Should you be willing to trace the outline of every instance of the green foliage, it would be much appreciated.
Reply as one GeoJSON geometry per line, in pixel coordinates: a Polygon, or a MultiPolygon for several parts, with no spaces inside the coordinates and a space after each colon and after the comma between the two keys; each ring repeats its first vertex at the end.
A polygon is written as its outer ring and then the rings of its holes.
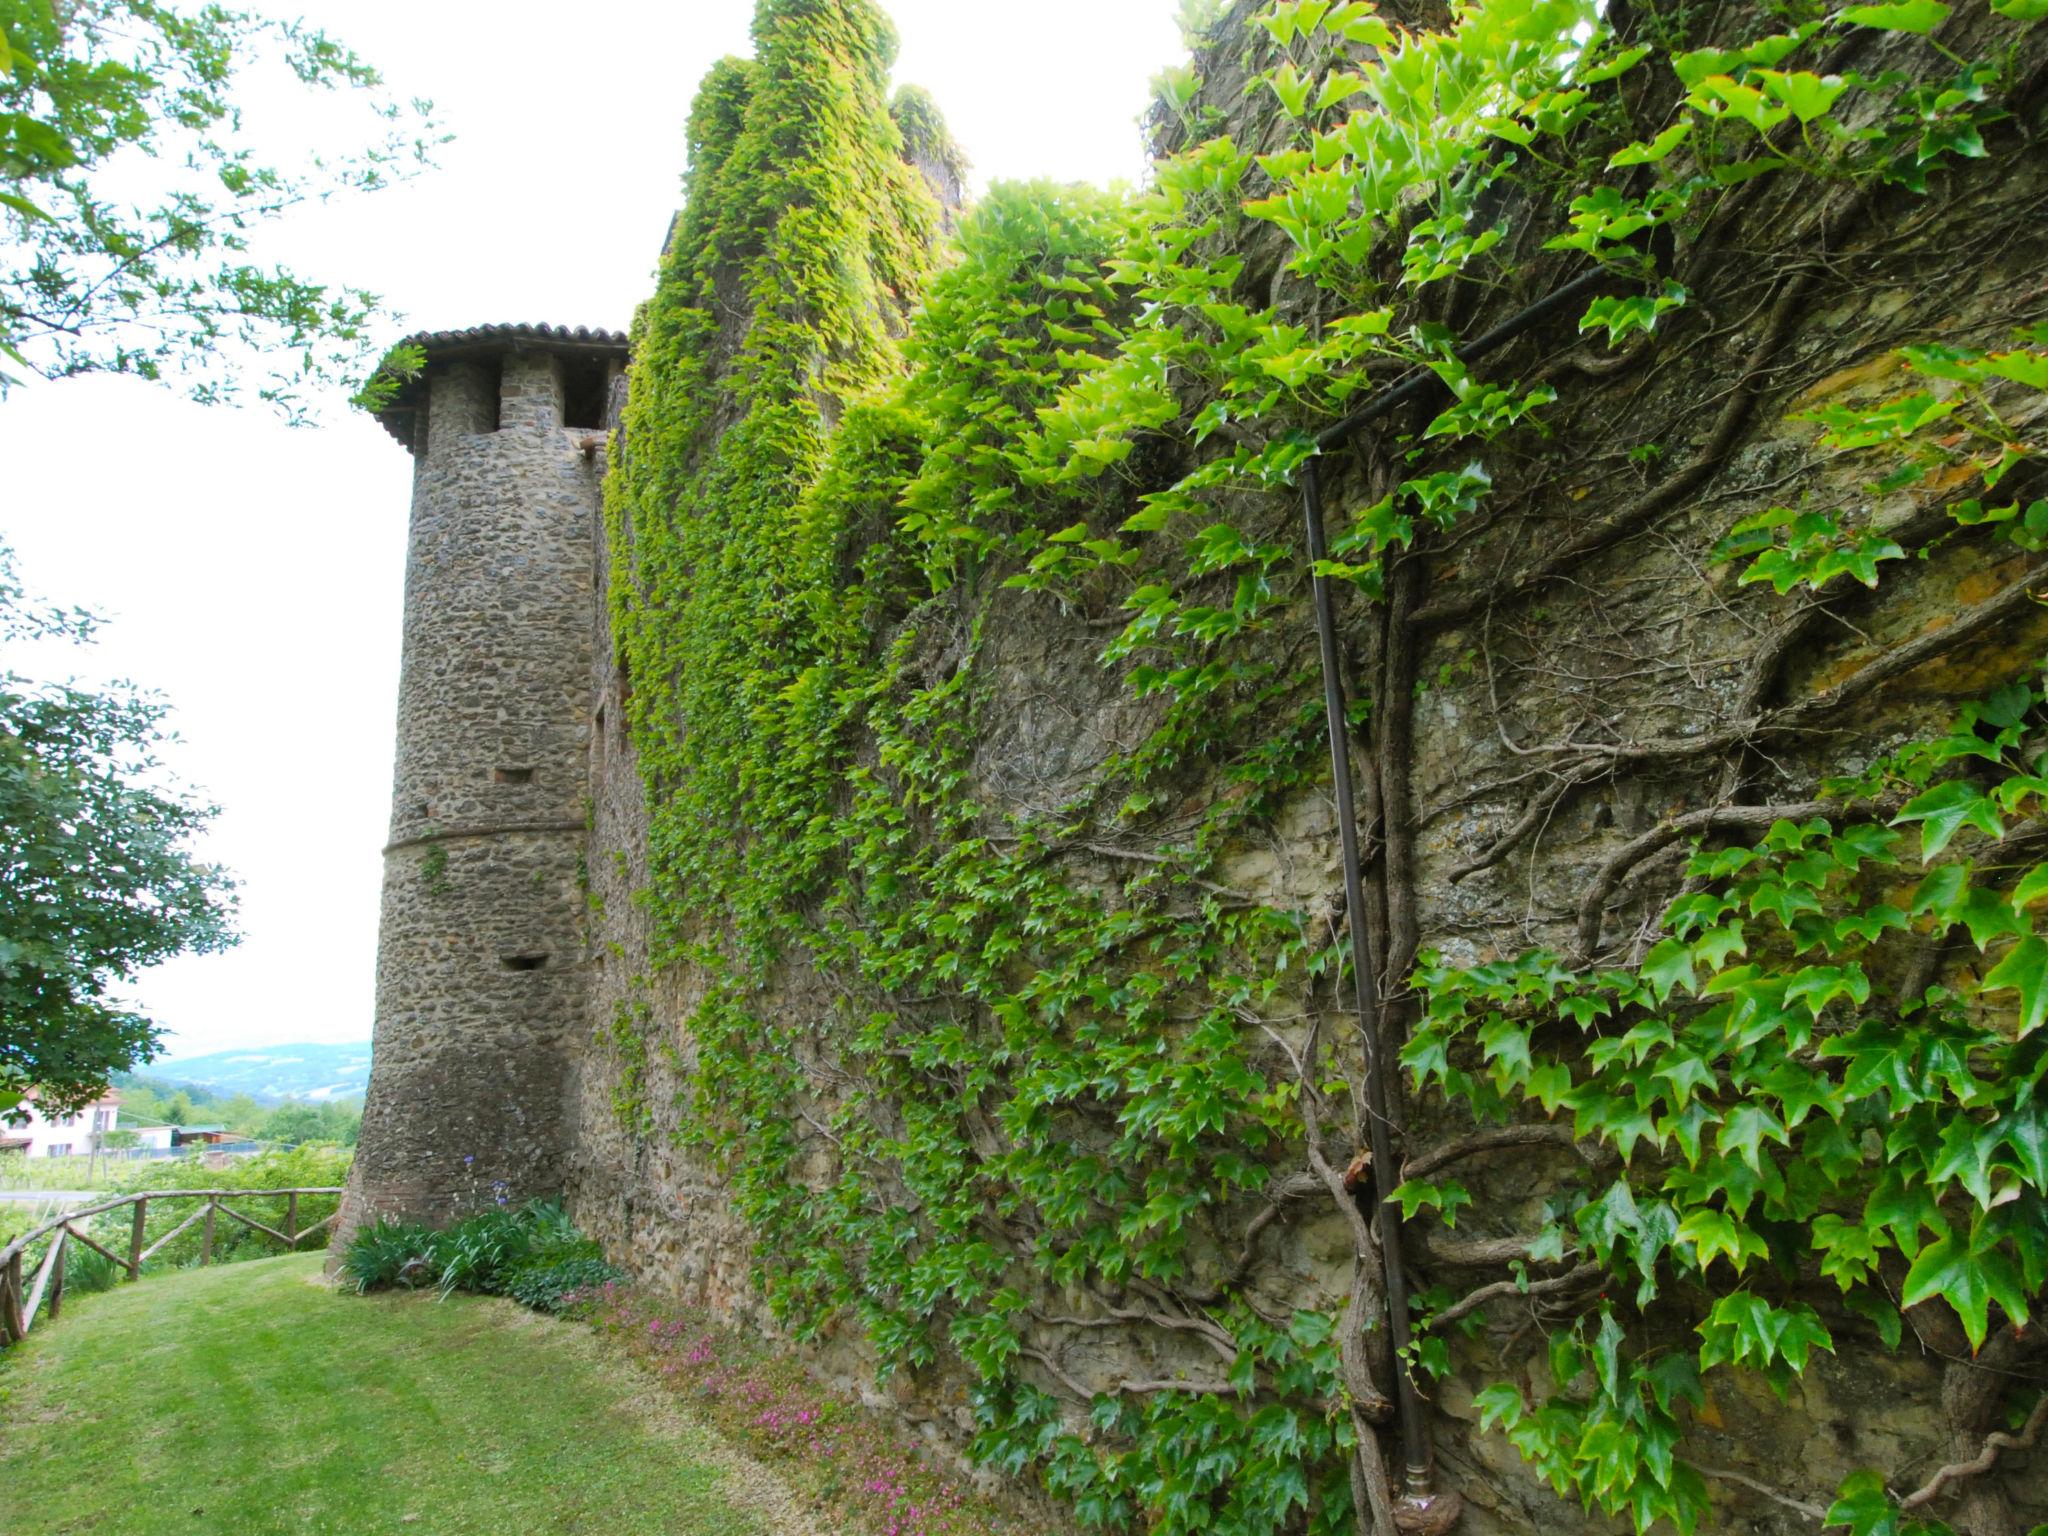
{"type": "MultiPolygon", "coordinates": [[[[1571,1116],[1574,1134],[1610,1144],[1630,1167],[1603,1195],[1587,1187],[1567,1240],[1633,1290],[1637,1308],[1671,1289],[1718,1296],[1700,1323],[1696,1370],[1753,1369],[1783,1392],[1814,1350],[1834,1350],[1832,1334],[1797,1296],[1797,1258],[1810,1254],[1849,1310],[1873,1322],[1887,1348],[1899,1344],[1898,1307],[1945,1300],[1976,1349],[2000,1321],[2025,1328],[2048,1288],[2048,1132],[2035,1099],[2045,1062],[2040,1027],[2048,1017],[2048,953],[2031,908],[2045,886],[1986,857],[1994,845],[2042,813],[2048,736],[2042,686],[2020,683],[1966,708],[1947,737],[1912,744],[1837,787],[1847,801],[1886,794],[1910,795],[1889,822],[1842,815],[1776,825],[1757,846],[1695,853],[1690,888],[1664,912],[1665,937],[1634,970],[1575,971],[1544,953],[1462,970],[1428,962],[1419,976],[1429,1007],[1403,1058],[1419,1080],[1492,1120],[1528,1103],[1571,1116]],[[1893,991],[1906,945],[1957,935],[1983,958],[1976,995],[1893,991]],[[1892,1255],[1905,1276],[1894,1291],[1881,1269],[1892,1255]],[[1489,1043],[1512,1033],[1514,1053],[1489,1043]]],[[[1677,1502],[1640,1503],[1641,1487],[1582,1480],[1588,1458],[1544,1430],[1539,1462],[1607,1511],[1687,1521],[1677,1502]]]]}
{"type": "MultiPolygon", "coordinates": [[[[158,1026],[118,999],[139,971],[177,954],[215,951],[231,943],[232,883],[219,869],[196,861],[190,847],[214,812],[164,781],[156,752],[168,708],[160,700],[129,691],[93,692],[0,672],[0,822],[9,832],[0,850],[0,1086],[13,1102],[32,1085],[50,1110],[73,1109],[103,1092],[110,1074],[151,1056],[159,1039],[158,1026]]],[[[0,643],[50,635],[89,642],[95,621],[87,614],[28,607],[13,572],[11,552],[0,546],[0,643]]]]}
{"type": "MultiPolygon", "coordinates": [[[[265,1105],[246,1093],[226,1094],[205,1086],[131,1071],[116,1073],[111,1080],[121,1095],[120,1120],[139,1126],[219,1123],[244,1138],[285,1144],[326,1143],[353,1148],[360,1132],[363,1102],[359,1097],[305,1101],[290,1099],[265,1105]]],[[[117,1132],[107,1139],[107,1147],[115,1147],[117,1132]]]]}
{"type": "Polygon", "coordinates": [[[82,1243],[74,1240],[67,1242],[64,1260],[65,1275],[64,1280],[67,1297],[103,1292],[112,1289],[125,1273],[111,1260],[82,1243]]]}
{"type": "Polygon", "coordinates": [[[436,1233],[422,1225],[382,1217],[357,1229],[343,1255],[339,1270],[359,1294],[391,1288],[416,1288],[432,1282],[437,1272],[435,1263],[436,1233]]]}
{"type": "Polygon", "coordinates": [[[90,0],[59,6],[37,0],[0,3],[0,222],[8,252],[0,267],[0,357],[49,379],[103,370],[185,382],[188,393],[204,402],[231,398],[260,366],[258,394],[291,418],[305,414],[307,390],[359,377],[368,361],[368,331],[382,313],[375,296],[250,261],[252,228],[335,191],[372,191],[424,169],[439,138],[428,103],[389,100],[374,69],[325,34],[304,24],[215,7],[194,10],[145,0],[90,0]],[[263,164],[240,142],[240,77],[250,70],[285,68],[308,91],[361,92],[368,142],[357,150],[307,152],[304,163],[263,164]]]}
{"type": "Polygon", "coordinates": [[[327,36],[300,24],[215,8],[194,15],[146,0],[107,0],[63,9],[24,0],[0,10],[0,210],[12,236],[13,258],[0,280],[0,355],[49,378],[101,370],[190,379],[189,393],[205,401],[232,397],[259,351],[272,348],[292,361],[273,365],[259,394],[294,419],[304,414],[306,388],[354,377],[367,361],[367,326],[381,313],[374,295],[309,281],[282,267],[266,268],[247,261],[249,227],[337,190],[373,190],[425,167],[437,138],[427,103],[386,100],[376,71],[327,36]],[[363,91],[373,141],[359,151],[310,157],[307,164],[260,165],[232,140],[239,113],[237,76],[251,67],[287,67],[307,89],[363,91]]]}
{"type": "Polygon", "coordinates": [[[383,1289],[411,1289],[433,1284],[443,1298],[458,1292],[511,1296],[528,1307],[551,1312],[562,1310],[564,1296],[624,1279],[623,1273],[605,1262],[599,1245],[578,1233],[559,1202],[533,1201],[517,1208],[488,1207],[443,1230],[383,1218],[357,1229],[344,1255],[341,1270],[360,1294],[383,1289]]]}
{"type": "MultiPolygon", "coordinates": [[[[891,1370],[955,1355],[975,1374],[976,1455],[1013,1473],[1033,1468],[1093,1526],[1185,1533],[1353,1530],[1350,1470],[1361,1424],[1346,1383],[1340,1307],[1276,1319],[1210,1257],[1276,1164],[1299,1168],[1349,1102],[1357,1026],[1326,1007],[1346,961],[1324,922],[1230,891],[1218,863],[1327,769],[1315,665],[1297,647],[1306,589],[1286,492],[1328,428],[1389,376],[1428,369],[1449,404],[1385,446],[1401,477],[1339,530],[1324,570],[1378,602],[1392,561],[1481,513],[1495,474],[1549,431],[1557,392],[1459,363],[1447,287],[1518,279],[1489,212],[1517,177],[1556,207],[1548,248],[1612,268],[1618,292],[1589,303],[1581,328],[1634,348],[1686,324],[1690,294],[1658,268],[1665,225],[1693,228],[1726,189],[1769,175],[1915,185],[1996,119],[2002,64],[1947,88],[1806,70],[1852,26],[1901,28],[1920,14],[1839,17],[1721,49],[1624,43],[1580,0],[1483,0],[1438,33],[1398,33],[1366,5],[1299,0],[1265,9],[1247,40],[1287,142],[1256,157],[1224,135],[1182,145],[1134,199],[1047,186],[999,187],[964,219],[948,266],[880,90],[891,39],[865,0],[767,0],[756,19],[757,57],[714,69],[692,113],[688,209],[637,331],[625,444],[606,486],[615,640],[634,677],[630,719],[649,788],[656,962],[694,970],[678,1135],[724,1170],[773,1306],[801,1333],[858,1325],[891,1370]],[[1000,805],[975,790],[994,649],[1055,608],[1105,631],[1099,660],[1134,696],[1131,735],[1040,799],[1000,805]],[[1058,1366],[1059,1330],[1142,1322],[1162,1295],[1213,1350],[1171,1382],[1079,1382],[1058,1366]],[[1247,224],[1273,225],[1289,243],[1285,281],[1246,280],[1247,224]],[[1637,99],[1675,102],[1667,122],[1634,122],[1637,99]]],[[[1840,790],[1842,816],[1775,828],[1756,849],[1703,848],[1641,965],[1585,970],[1548,954],[1419,972],[1427,1012],[1404,1057],[1418,1084],[1489,1122],[1541,1112],[1618,1152],[1625,1171],[1562,1195],[1531,1259],[1573,1256],[1611,1270],[1610,1302],[1551,1339],[1553,1389],[1534,1405],[1503,1384],[1480,1407],[1557,1489],[1636,1523],[1697,1527],[1708,1497],[1679,1444],[1707,1372],[1754,1371],[1780,1390],[1865,1322],[1889,1348],[1900,1324],[1876,1266],[1904,1265],[1909,1296],[1949,1295],[1973,1337],[2032,1316],[2048,1259],[2031,1104],[2048,1006],[2048,940],[2033,934],[2035,888],[1981,860],[1982,846],[2040,810],[2041,694],[1986,699],[1946,741],[1904,747],[1840,790]],[[1985,963],[1976,993],[1891,996],[1904,932],[1965,931],[1985,963]],[[1793,1293],[1796,1254],[1817,1254],[1852,1323],[1793,1293]],[[1643,1338],[1650,1304],[1685,1310],[1683,1348],[1643,1338]],[[1851,812],[1882,797],[1899,823],[1851,812]]],[[[1872,454],[1874,485],[1959,469],[1991,490],[2022,453],[2002,403],[2038,366],[2022,349],[1909,354],[1927,389],[1814,420],[1829,451],[1872,454]]],[[[1877,580],[1905,551],[1857,515],[1791,508],[1735,529],[1720,554],[1778,591],[1877,580]]],[[[623,1121],[646,1135],[650,1009],[627,1007],[609,1025],[623,1121]]],[[[1975,501],[1953,515],[2026,549],[2048,518],[1975,501]]],[[[1451,1179],[1400,1185],[1405,1214],[1451,1222],[1471,1195],[1451,1179]]],[[[1443,1372],[1454,1359],[1425,1307],[1418,1359],[1443,1372]]],[[[1200,82],[1175,71],[1167,105],[1188,108],[1200,82]]]]}
{"type": "Polygon", "coordinates": [[[625,1272],[605,1262],[601,1257],[586,1256],[529,1262],[511,1273],[504,1292],[522,1305],[538,1311],[560,1313],[586,1303],[593,1294],[625,1280],[625,1272]]]}
{"type": "MultiPolygon", "coordinates": [[[[345,1184],[354,1153],[332,1145],[314,1144],[226,1160],[223,1166],[209,1168],[201,1156],[139,1161],[121,1171],[119,1187],[127,1191],[190,1189],[279,1190],[298,1188],[337,1188],[345,1184]]],[[[222,1263],[270,1257],[281,1251],[275,1242],[225,1217],[216,1221],[211,1261],[222,1263]]],[[[151,1262],[151,1268],[179,1268],[197,1263],[203,1238],[198,1225],[171,1239],[151,1262]]],[[[148,1211],[147,1245],[171,1233],[195,1208],[188,1202],[154,1202],[148,1211]]],[[[316,1226],[335,1212],[340,1196],[300,1196],[296,1214],[301,1231],[316,1226]]],[[[288,1207],[286,1197],[239,1201],[236,1206],[256,1219],[281,1230],[288,1207]]],[[[96,1219],[101,1225],[95,1235],[110,1248],[125,1252],[130,1211],[120,1210],[96,1219]]]]}

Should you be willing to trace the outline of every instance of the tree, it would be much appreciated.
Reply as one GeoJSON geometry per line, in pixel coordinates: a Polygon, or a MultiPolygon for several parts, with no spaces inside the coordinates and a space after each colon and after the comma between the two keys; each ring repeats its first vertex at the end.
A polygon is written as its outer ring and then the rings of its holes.
{"type": "MultiPolygon", "coordinates": [[[[36,1086],[45,1110],[62,1111],[82,1105],[103,1090],[111,1073],[150,1058],[160,1037],[157,1025],[114,999],[116,990],[148,966],[180,953],[213,951],[231,944],[232,882],[221,869],[197,861],[189,845],[215,812],[167,782],[156,754],[167,708],[160,699],[130,691],[89,692],[73,686],[35,683],[9,672],[0,674],[0,824],[8,829],[0,848],[0,1114],[14,1107],[27,1087],[36,1086]]],[[[0,644],[51,635],[89,642],[95,622],[89,615],[28,608],[13,574],[12,553],[0,545],[0,644]]]]}
{"type": "Polygon", "coordinates": [[[380,301],[357,288],[325,284],[251,259],[252,230],[292,208],[346,190],[374,190],[426,167],[438,142],[429,103],[387,100],[377,71],[320,31],[214,5],[189,13],[153,0],[0,0],[0,361],[52,379],[97,371],[181,381],[191,397],[208,403],[233,397],[260,367],[259,395],[295,420],[305,416],[306,390],[363,376],[372,357],[368,337],[380,301]],[[241,141],[247,77],[269,73],[309,90],[358,91],[375,127],[361,149],[309,155],[302,165],[265,163],[241,141]]]}

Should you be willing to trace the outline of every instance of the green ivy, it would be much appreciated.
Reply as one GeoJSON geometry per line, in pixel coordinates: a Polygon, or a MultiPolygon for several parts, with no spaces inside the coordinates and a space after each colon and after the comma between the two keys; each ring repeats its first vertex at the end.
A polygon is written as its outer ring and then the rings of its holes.
{"type": "MultiPolygon", "coordinates": [[[[889,1370],[953,1363],[971,1374],[981,1459],[1040,1477],[1094,1527],[1240,1536],[1350,1532],[1361,1419],[1346,1382],[1345,1306],[1280,1313],[1216,1257],[1274,1174],[1322,1155],[1314,1107],[1349,1104],[1357,1026],[1330,1006],[1346,960],[1326,921],[1230,889],[1224,859],[1329,771],[1290,488],[1323,430],[1401,370],[1432,371],[1446,403],[1396,446],[1411,468],[1337,532],[1324,572],[1377,603],[1391,559],[1473,520],[1494,490],[1493,460],[1551,432],[1557,389],[1466,367],[1438,298],[1514,278],[1500,192],[1556,209],[1548,248],[1609,266],[1618,281],[1580,320],[1609,347],[1656,346],[1694,297],[1659,267],[1660,236],[1759,176],[1916,185],[1983,152],[2010,64],[1938,60],[1945,86],[1805,68],[1853,28],[1924,36],[1949,10],[1937,0],[1856,8],[1723,49],[1621,42],[1592,0],[1472,0],[1437,34],[1399,31],[1365,4],[1289,0],[1231,32],[1214,6],[1189,6],[1187,25],[1245,48],[1285,140],[1260,155],[1219,134],[1198,71],[1165,76],[1166,119],[1187,137],[1142,195],[998,185],[939,247],[944,217],[912,163],[960,169],[929,99],[885,92],[895,38],[869,0],[762,0],[752,59],[720,63],[692,112],[687,204],[635,333],[633,388],[607,488],[613,630],[648,788],[656,963],[693,969],[681,1136],[725,1170],[771,1304],[800,1333],[856,1324],[889,1370]],[[1139,722],[1063,800],[1022,813],[977,798],[1000,640],[1054,615],[1091,624],[1139,722]],[[1075,1382],[1047,1340],[1079,1328],[1153,1329],[1163,1315],[1191,1350],[1164,1380],[1075,1382]],[[1243,251],[1271,231],[1287,243],[1284,277],[1252,294],[1243,251]]],[[[2043,694],[2027,680],[1836,787],[1841,815],[1781,823],[1755,848],[1702,847],[1641,964],[1588,970],[1546,952],[1464,968],[1424,958],[1424,1012],[1403,1057],[1418,1086],[1488,1123],[1538,1111],[1615,1150],[1624,1170],[1561,1196],[1527,1263],[1573,1258],[1614,1276],[1609,1301],[1554,1333],[1540,1402],[1504,1382],[1480,1392],[1480,1410],[1555,1487],[1605,1511],[1693,1529],[1708,1498],[1680,1443],[1710,1372],[1755,1371],[1782,1390],[1849,1326],[1896,1348],[1902,1323],[1881,1274],[1902,1265],[1902,1302],[1949,1297],[1973,1338],[2030,1317],[2048,1278],[2040,1080],[2048,949],[2033,920],[2048,871],[2006,869],[1990,851],[2042,812],[2043,694]],[[1975,988],[1895,994],[1900,942],[1960,932],[1982,961],[1975,988]],[[1684,1347],[1645,1341],[1650,1303],[1690,1307],[1684,1347]],[[1819,1308],[1798,1286],[1797,1257],[1814,1255],[1835,1295],[1819,1308]]],[[[1875,483],[1970,479],[1951,521],[2029,550],[2048,540],[2048,509],[1993,494],[2026,450],[2007,400],[2044,383],[2038,335],[2002,351],[1911,350],[1916,389],[1862,410],[1814,413],[1830,449],[1884,460],[1875,483]]],[[[1795,507],[1737,524],[1716,554],[1777,591],[1879,580],[1908,551],[1856,511],[1795,507]]],[[[640,1135],[669,1117],[645,1100],[653,1011],[634,1003],[609,1023],[621,1118],[640,1135]]],[[[1447,1177],[1399,1186],[1403,1216],[1453,1222],[1472,1193],[1447,1177]]],[[[1418,1368],[1453,1369],[1436,1295],[1424,1297],[1418,1368]]],[[[1834,1517],[1888,1532],[1855,1482],[1834,1517]]]]}

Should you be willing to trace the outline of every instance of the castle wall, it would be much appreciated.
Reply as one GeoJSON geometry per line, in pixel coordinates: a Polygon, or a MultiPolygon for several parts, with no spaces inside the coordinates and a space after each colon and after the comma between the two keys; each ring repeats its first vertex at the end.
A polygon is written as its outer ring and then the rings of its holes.
{"type": "Polygon", "coordinates": [[[440,364],[430,373],[424,449],[415,467],[393,798],[380,930],[373,1073],[341,1234],[382,1213],[440,1222],[482,1204],[559,1193],[565,1178],[569,1065],[583,1018],[582,864],[593,582],[589,556],[602,468],[562,426],[562,363],[544,351],[440,364]]]}
{"type": "MultiPolygon", "coordinates": [[[[1400,708],[1413,739],[1407,762],[1385,776],[1405,801],[1418,941],[1465,963],[1571,941],[1580,901],[1607,860],[1681,806],[1704,803],[1723,767],[1709,758],[1603,784],[1564,802],[1510,858],[1478,862],[1525,812],[1528,744],[1571,740],[1593,722],[1624,740],[1703,735],[1731,715],[1777,609],[1712,554],[1731,524],[1777,501],[1846,506],[1865,493],[1866,467],[1823,455],[1793,412],[1870,394],[1874,359],[1928,334],[1999,338],[2042,263],[2039,230],[2016,211],[2043,185],[2039,161],[2004,186],[1943,213],[1961,231],[2032,231],[1998,243],[1966,291],[1928,291],[1901,257],[1858,290],[1825,287],[1782,327],[1756,409],[1725,451],[1710,492],[1681,498],[1649,537],[1597,552],[1519,606],[1444,625],[1421,638],[1400,708]]],[[[750,1236],[717,1169],[683,1143],[700,971],[658,950],[637,894],[651,885],[644,784],[623,727],[625,681],[612,661],[601,604],[589,687],[605,726],[590,748],[592,957],[569,1181],[577,1221],[644,1284],[755,1323],[766,1309],[748,1280],[750,1236]]],[[[1756,1375],[1717,1374],[1692,1449],[1739,1480],[1716,1483],[1718,1528],[1780,1533],[1813,1528],[1759,1486],[1822,1499],[1858,1466],[1928,1467],[1948,1450],[1941,1362],[1928,1353],[1879,1354],[1860,1334],[1778,1399],[1756,1375]]],[[[1098,665],[1103,620],[1030,594],[1004,594],[989,611],[969,795],[996,827],[1065,802],[1149,722],[1126,688],[1098,665]]],[[[1589,406],[1572,423],[1589,443],[1646,444],[1679,460],[1707,435],[1700,401],[1716,401],[1764,338],[1768,270],[1729,269],[1701,304],[1726,319],[1683,370],[1637,358],[1619,375],[1597,354],[1580,378],[1569,317],[1496,364],[1501,376],[1566,377],[1589,406]]],[[[1535,1309],[1456,1342],[1455,1370],[1430,1395],[1444,1481],[1467,1498],[1467,1536],[1613,1528],[1554,1497],[1501,1434],[1480,1430],[1473,1381],[1543,1378],[1535,1309]]],[[[1248,1250],[1259,1264],[1248,1294],[1272,1316],[1337,1308],[1352,1282],[1352,1229],[1333,1207],[1288,1191],[1300,1157],[1289,1147],[1267,1192],[1222,1206],[1190,1256],[1195,1278],[1208,1283],[1248,1250]]],[[[2044,643],[2039,620],[1998,630],[1970,652],[1922,670],[1836,720],[1837,740],[1786,747],[1760,793],[1798,800],[1822,774],[1936,727],[1958,701],[2011,675],[2044,643]]],[[[1873,645],[1940,628],[2021,573],[1966,545],[1912,563],[1842,623],[1817,632],[1785,669],[1784,696],[1813,695],[1868,661],[1873,645]]],[[[1474,1253],[1542,1226],[1545,1199],[1577,1165],[1565,1147],[1492,1153],[1460,1169],[1478,1201],[1452,1234],[1414,1224],[1418,1281],[1464,1293],[1504,1272],[1474,1253]]],[[[1319,783],[1274,817],[1267,837],[1229,849],[1216,876],[1233,898],[1335,924],[1339,855],[1326,792],[1319,783]]],[[[1090,1386],[1214,1371],[1200,1342],[1150,1336],[1089,1325],[1032,1334],[1069,1379],[1090,1386]]],[[[1561,525],[1637,494],[1654,472],[1616,450],[1581,482],[1525,485],[1532,525],[1561,525]]],[[[907,1420],[957,1444],[971,1427],[962,1373],[943,1355],[927,1370],[898,1372],[886,1389],[907,1420]]],[[[1220,62],[1205,94],[1243,144],[1271,141],[1268,100],[1220,62]]],[[[833,986],[790,962],[756,1006],[764,1016],[825,1019],[837,1002],[833,986]]],[[[1607,935],[1648,925],[1679,880],[1671,859],[1619,900],[1607,935]]],[[[829,1373],[867,1386],[857,1324],[835,1323],[813,1355],[829,1373]]],[[[1285,296],[1285,243],[1269,225],[1244,234],[1247,270],[1285,296]]],[[[1356,468],[1332,467],[1333,519],[1375,499],[1356,468]]],[[[1447,1140],[1466,1125],[1422,1103],[1411,1107],[1415,1146],[1447,1140]]],[[[1067,873],[1110,890],[1129,868],[1074,852],[1067,873]]],[[[834,1064],[819,1060],[815,1126],[832,1124],[834,1064]]],[[[836,1155],[820,1129],[803,1176],[825,1185],[836,1155]]],[[[1073,1298],[1048,1282],[1031,1298],[1045,1313],[1072,1313],[1073,1298]]],[[[1270,537],[1296,538],[1293,503],[1275,497],[1270,537]]],[[[2036,1480],[2015,1495],[2029,1523],[2048,1513],[2036,1480]]],[[[1191,825],[1217,784],[1190,782],[1184,810],[1191,825]]],[[[1928,510],[1905,496],[1884,514],[1893,527],[1928,510]]],[[[1301,642],[1311,619],[1298,608],[1275,647],[1301,642]]],[[[1323,1020],[1355,1052],[1341,1008],[1323,1020]]],[[[1487,549],[1488,564],[1507,565],[1520,550],[1487,549]]],[[[1353,614],[1360,666],[1373,659],[1353,614]]]]}

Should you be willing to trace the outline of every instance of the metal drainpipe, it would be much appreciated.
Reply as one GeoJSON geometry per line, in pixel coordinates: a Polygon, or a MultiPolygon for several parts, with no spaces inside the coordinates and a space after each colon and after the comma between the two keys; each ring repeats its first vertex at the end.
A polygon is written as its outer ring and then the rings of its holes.
{"type": "MultiPolygon", "coordinates": [[[[1303,514],[1321,659],[1351,946],[1356,1008],[1365,1045],[1368,1132],[1375,1196],[1374,1225],[1381,1247],[1389,1317],[1389,1337],[1396,1357],[1396,1401],[1404,1466],[1404,1488],[1396,1507],[1397,1525],[1427,1531],[1447,1530],[1459,1515],[1463,1503],[1457,1494],[1435,1492],[1432,1440],[1425,1404],[1404,1358],[1410,1343],[1409,1302],[1398,1207],[1386,1196],[1397,1182],[1379,1020],[1378,977],[1367,929],[1348,747],[1348,723],[1330,583],[1316,568],[1328,557],[1317,461],[1310,459],[1301,470],[1303,514]]],[[[1618,282],[1613,274],[1595,267],[1456,350],[1459,360],[1469,364],[1579,299],[1618,282]]],[[[1434,373],[1420,369],[1375,394],[1360,409],[1316,435],[1318,451],[1336,446],[1364,424],[1443,386],[1434,373]]]]}

